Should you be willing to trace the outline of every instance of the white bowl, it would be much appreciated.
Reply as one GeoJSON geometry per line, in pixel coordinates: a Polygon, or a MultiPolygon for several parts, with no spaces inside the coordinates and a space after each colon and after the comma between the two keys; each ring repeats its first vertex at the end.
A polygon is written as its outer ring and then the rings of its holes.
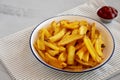
{"type": "Polygon", "coordinates": [[[96,66],[92,68],[87,69],[79,72],[74,72],[75,73],[79,73],[86,72],[100,68],[102,66],[110,59],[114,52],[115,45],[113,37],[111,33],[108,28],[104,25],[95,20],[92,19],[84,16],[76,15],[63,15],[59,16],[56,16],[48,19],[42,22],[35,27],[32,32],[30,38],[30,48],[33,54],[37,60],[46,66],[47,66],[51,68],[59,71],[67,72],[71,72],[73,71],[67,71],[60,69],[54,67],[48,64],[40,58],[38,54],[33,45],[34,41],[35,41],[38,34],[38,31],[42,28],[47,26],[51,24],[52,21],[59,21],[64,19],[67,20],[71,21],[78,20],[84,20],[82,19],[89,21],[87,22],[91,23],[95,22],[97,27],[97,31],[98,29],[101,33],[104,41],[105,46],[106,46],[103,52],[105,56],[104,60],[103,61],[103,62],[96,66]]]}

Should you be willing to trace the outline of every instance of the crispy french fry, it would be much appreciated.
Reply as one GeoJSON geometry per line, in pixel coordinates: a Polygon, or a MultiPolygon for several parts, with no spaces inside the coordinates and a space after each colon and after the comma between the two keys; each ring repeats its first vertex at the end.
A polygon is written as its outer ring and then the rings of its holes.
{"type": "Polygon", "coordinates": [[[101,58],[97,55],[97,53],[94,48],[90,39],[86,36],[84,38],[85,47],[86,46],[88,50],[94,61],[101,62],[101,58]]]}
{"type": "Polygon", "coordinates": [[[75,47],[73,46],[69,46],[68,48],[68,52],[67,63],[70,65],[74,64],[75,52],[75,47]]]}
{"type": "Polygon", "coordinates": [[[66,48],[62,46],[59,46],[59,51],[62,52],[66,51],[66,48]]]}
{"type": "Polygon", "coordinates": [[[89,52],[86,52],[83,56],[83,61],[88,62],[90,57],[89,56],[89,52]]]}
{"type": "Polygon", "coordinates": [[[66,37],[61,39],[58,43],[58,45],[64,45],[76,40],[81,39],[83,37],[80,35],[68,35],[70,36],[66,36],[66,37]]]}
{"type": "Polygon", "coordinates": [[[72,22],[68,24],[66,21],[62,21],[61,23],[62,27],[70,29],[74,29],[79,27],[79,22],[78,21],[72,22]]]}
{"type": "Polygon", "coordinates": [[[45,45],[43,40],[39,39],[37,39],[37,45],[39,50],[45,50],[45,45]]]}
{"type": "Polygon", "coordinates": [[[44,40],[45,45],[49,47],[54,50],[59,51],[59,47],[49,42],[45,41],[44,40]]]}
{"type": "Polygon", "coordinates": [[[48,30],[44,28],[43,27],[44,35],[45,36],[48,38],[52,35],[48,32],[48,30]]]}
{"type": "Polygon", "coordinates": [[[75,55],[78,55],[79,59],[82,60],[85,53],[87,49],[85,48],[87,47],[83,47],[75,53],[77,54],[75,55]]]}
{"type": "Polygon", "coordinates": [[[53,56],[57,56],[55,55],[59,54],[59,51],[51,50],[52,49],[48,50],[47,50],[50,55],[53,56]]]}
{"type": "Polygon", "coordinates": [[[67,64],[58,60],[54,57],[53,58],[50,54],[49,56],[49,53],[45,53],[45,56],[47,60],[47,64],[48,63],[53,66],[61,69],[67,66],[67,64]]]}
{"type": "Polygon", "coordinates": [[[81,35],[85,35],[87,32],[87,27],[85,26],[81,26],[79,29],[79,34],[81,35]]]}
{"type": "Polygon", "coordinates": [[[85,62],[76,58],[75,60],[82,65],[87,66],[91,66],[92,67],[96,65],[97,63],[93,61],[85,62]]]}
{"type": "Polygon", "coordinates": [[[98,38],[95,43],[95,47],[96,51],[101,58],[103,56],[102,47],[101,49],[102,42],[101,38],[98,38]]]}
{"type": "Polygon", "coordinates": [[[63,37],[66,32],[66,29],[64,27],[60,32],[53,36],[49,38],[51,42],[54,42],[59,40],[63,37]]]}
{"type": "Polygon", "coordinates": [[[83,70],[83,66],[81,65],[73,66],[75,65],[70,65],[69,67],[69,65],[64,69],[66,70],[78,72],[78,71],[82,71],[83,70]]]}
{"type": "Polygon", "coordinates": [[[42,51],[38,50],[38,53],[41,58],[46,61],[45,55],[44,55],[42,51]]]}
{"type": "Polygon", "coordinates": [[[58,60],[65,62],[67,59],[67,54],[64,52],[63,52],[59,55],[58,60]]]}
{"type": "Polygon", "coordinates": [[[95,33],[96,27],[95,23],[92,24],[91,33],[91,40],[93,40],[95,36],[95,33]]]}

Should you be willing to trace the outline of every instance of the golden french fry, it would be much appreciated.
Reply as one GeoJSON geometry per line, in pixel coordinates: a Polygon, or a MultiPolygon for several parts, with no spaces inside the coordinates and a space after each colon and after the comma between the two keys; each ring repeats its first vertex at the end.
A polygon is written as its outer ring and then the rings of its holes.
{"type": "Polygon", "coordinates": [[[54,57],[53,57],[47,53],[45,53],[45,56],[47,60],[47,64],[48,63],[53,66],[61,69],[67,66],[67,64],[63,62],[58,60],[54,57]]]}
{"type": "Polygon", "coordinates": [[[78,55],[79,59],[82,60],[85,53],[87,49],[85,48],[87,47],[83,47],[75,53],[77,54],[75,55],[78,55]]]}
{"type": "Polygon", "coordinates": [[[96,24],[94,23],[92,24],[91,33],[91,40],[93,40],[95,36],[96,24]]]}
{"type": "Polygon", "coordinates": [[[57,56],[55,55],[59,54],[59,51],[51,50],[52,49],[48,50],[47,50],[50,55],[53,56],[57,56]]]}
{"type": "Polygon", "coordinates": [[[54,50],[59,51],[59,47],[49,42],[45,41],[44,40],[45,45],[49,47],[54,50]]]}
{"type": "Polygon", "coordinates": [[[86,52],[83,56],[83,61],[88,62],[90,57],[89,56],[89,52],[86,52]]]}
{"type": "Polygon", "coordinates": [[[75,47],[73,46],[69,46],[68,48],[68,52],[67,63],[70,65],[74,64],[75,52],[75,47]]]}
{"type": "Polygon", "coordinates": [[[95,50],[95,49],[92,44],[91,40],[86,36],[84,38],[85,47],[86,46],[90,54],[94,61],[101,62],[101,58],[98,56],[96,51],[95,50]]]}
{"type": "Polygon", "coordinates": [[[87,32],[87,27],[85,26],[81,26],[79,29],[79,34],[81,35],[85,35],[87,32]]]}
{"type": "Polygon", "coordinates": [[[72,22],[68,24],[66,21],[62,21],[61,23],[62,27],[69,29],[74,29],[79,27],[79,22],[78,21],[72,22]]]}
{"type": "Polygon", "coordinates": [[[73,29],[72,34],[78,34],[79,30],[77,29],[73,29]]]}
{"type": "Polygon", "coordinates": [[[55,35],[49,38],[51,42],[54,42],[60,40],[64,35],[66,31],[66,29],[64,27],[62,30],[55,35]]]}
{"type": "Polygon", "coordinates": [[[101,58],[103,55],[102,49],[101,46],[102,45],[101,38],[98,38],[95,43],[95,47],[96,51],[101,58]]]}
{"type": "Polygon", "coordinates": [[[44,37],[45,35],[48,39],[51,35],[48,31],[48,30],[44,28],[42,29],[44,32],[44,37]]]}
{"type": "Polygon", "coordinates": [[[47,61],[45,57],[45,56],[42,51],[38,50],[38,53],[41,58],[46,61],[47,61]]]}
{"type": "Polygon", "coordinates": [[[63,52],[59,55],[58,60],[65,62],[67,58],[67,54],[64,52],[63,52]]]}
{"type": "Polygon", "coordinates": [[[97,63],[93,61],[85,62],[76,58],[75,60],[82,65],[87,66],[91,66],[92,67],[96,65],[97,63]]]}
{"type": "Polygon", "coordinates": [[[43,40],[39,39],[37,39],[37,43],[38,49],[43,50],[45,50],[45,45],[43,40]]]}
{"type": "Polygon", "coordinates": [[[58,43],[58,45],[64,45],[76,40],[81,39],[83,37],[80,35],[68,35],[70,36],[66,36],[66,37],[61,39],[58,43]]]}
{"type": "Polygon", "coordinates": [[[59,46],[59,51],[62,52],[66,51],[66,48],[63,46],[59,46]]]}
{"type": "Polygon", "coordinates": [[[65,69],[66,70],[73,71],[77,72],[75,71],[79,72],[77,71],[82,71],[83,70],[83,66],[81,65],[75,65],[77,66],[72,65],[68,65],[65,69]]]}

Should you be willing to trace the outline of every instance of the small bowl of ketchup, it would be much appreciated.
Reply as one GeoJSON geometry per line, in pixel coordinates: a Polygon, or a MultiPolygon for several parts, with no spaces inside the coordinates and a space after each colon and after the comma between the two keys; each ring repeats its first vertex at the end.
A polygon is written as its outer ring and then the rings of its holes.
{"type": "Polygon", "coordinates": [[[114,8],[110,6],[102,6],[102,7],[98,9],[97,14],[103,22],[108,23],[110,23],[113,19],[117,17],[118,13],[118,11],[114,8]]]}

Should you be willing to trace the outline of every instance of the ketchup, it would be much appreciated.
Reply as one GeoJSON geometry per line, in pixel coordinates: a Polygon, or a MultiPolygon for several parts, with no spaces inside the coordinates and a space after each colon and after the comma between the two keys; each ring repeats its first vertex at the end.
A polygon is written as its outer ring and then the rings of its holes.
{"type": "Polygon", "coordinates": [[[111,19],[115,18],[118,14],[118,11],[114,8],[110,6],[104,6],[98,10],[97,15],[102,18],[107,19],[111,19]]]}

